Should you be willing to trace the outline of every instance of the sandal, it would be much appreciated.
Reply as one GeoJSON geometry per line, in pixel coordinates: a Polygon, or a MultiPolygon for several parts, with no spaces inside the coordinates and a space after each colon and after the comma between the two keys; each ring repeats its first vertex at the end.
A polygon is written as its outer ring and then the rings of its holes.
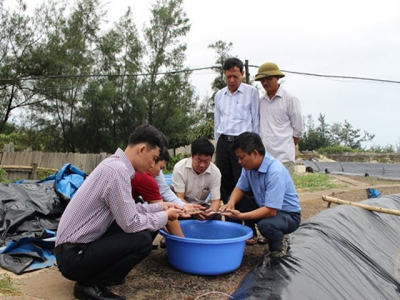
{"type": "Polygon", "coordinates": [[[253,245],[257,243],[257,237],[255,236],[252,237],[246,240],[246,245],[253,245]]]}
{"type": "Polygon", "coordinates": [[[258,238],[257,242],[259,242],[257,243],[263,245],[268,244],[268,240],[264,237],[260,237],[262,238],[258,238]]]}

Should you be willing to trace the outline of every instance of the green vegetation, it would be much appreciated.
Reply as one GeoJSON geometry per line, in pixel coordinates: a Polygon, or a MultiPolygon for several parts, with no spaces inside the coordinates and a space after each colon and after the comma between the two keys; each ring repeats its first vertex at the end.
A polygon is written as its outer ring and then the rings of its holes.
{"type": "Polygon", "coordinates": [[[331,125],[326,123],[325,119],[325,115],[320,114],[318,118],[319,125],[315,126],[314,120],[310,114],[304,120],[304,124],[305,132],[299,143],[299,148],[301,152],[306,150],[310,151],[320,149],[325,149],[331,147],[338,147],[338,150],[351,149],[360,151],[362,148],[361,143],[372,141],[375,135],[367,132],[360,133],[361,129],[354,129],[352,125],[346,120],[342,123],[334,123],[331,125]]]}
{"type": "Polygon", "coordinates": [[[363,150],[357,149],[353,149],[349,147],[345,146],[336,145],[332,145],[327,147],[318,149],[318,152],[321,153],[331,154],[334,153],[338,153],[338,154],[346,152],[359,152],[363,150]]]}
{"type": "Polygon", "coordinates": [[[7,180],[7,173],[4,169],[0,167],[0,182],[6,182],[7,180]]]}
{"type": "Polygon", "coordinates": [[[333,182],[330,176],[326,174],[314,173],[298,174],[294,173],[293,175],[293,179],[296,189],[300,189],[304,191],[315,191],[334,188],[338,188],[340,186],[339,185],[333,182]]]}
{"type": "MultiPolygon", "coordinates": [[[[232,43],[219,40],[207,47],[215,52],[215,64],[211,69],[217,74],[211,85],[213,95],[200,99],[191,83],[192,71],[185,65],[187,45],[184,41],[192,26],[183,8],[183,0],[155,0],[147,23],[138,30],[133,14],[134,8],[128,8],[120,18],[105,31],[101,29],[108,19],[104,0],[57,1],[46,0],[32,12],[32,1],[20,0],[17,6],[5,7],[0,0],[0,58],[0,148],[12,141],[16,150],[25,150],[53,152],[113,153],[117,147],[125,147],[127,138],[134,128],[141,124],[148,123],[161,130],[169,139],[170,148],[177,148],[188,144],[197,137],[213,138],[214,94],[226,85],[221,65],[229,57],[235,57],[232,43]]],[[[321,113],[318,118],[319,124],[315,125],[311,115],[304,119],[305,132],[299,143],[300,151],[323,149],[336,145],[362,150],[361,143],[372,141],[374,135],[353,127],[346,119],[343,123],[328,124],[321,113]]],[[[377,151],[394,151],[396,147],[389,145],[385,147],[374,146],[377,151]]]]}
{"type": "Polygon", "coordinates": [[[21,293],[14,285],[12,280],[10,276],[5,274],[0,274],[0,294],[6,296],[16,296],[21,295],[21,293]]]}
{"type": "Polygon", "coordinates": [[[171,156],[166,168],[163,173],[165,174],[169,174],[173,172],[173,169],[176,163],[180,161],[180,160],[184,158],[189,157],[189,154],[183,155],[185,154],[180,153],[175,156],[171,156]]]}
{"type": "Polygon", "coordinates": [[[57,170],[49,168],[50,169],[44,168],[40,168],[38,171],[38,176],[39,180],[43,180],[50,176],[51,175],[55,174],[57,171],[57,170]]]}

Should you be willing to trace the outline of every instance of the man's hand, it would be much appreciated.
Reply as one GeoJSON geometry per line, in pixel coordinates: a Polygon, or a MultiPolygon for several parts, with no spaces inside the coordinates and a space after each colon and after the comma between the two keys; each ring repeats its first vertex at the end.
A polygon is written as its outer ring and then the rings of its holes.
{"type": "Polygon", "coordinates": [[[221,214],[230,218],[235,219],[241,220],[242,218],[242,214],[239,210],[231,209],[227,209],[222,212],[221,213],[221,214]]]}
{"type": "Polygon", "coordinates": [[[195,204],[188,204],[190,203],[186,204],[181,208],[184,209],[185,211],[194,210],[205,210],[205,207],[201,206],[203,205],[195,204]]]}
{"type": "Polygon", "coordinates": [[[168,210],[170,208],[174,208],[181,209],[176,203],[168,202],[163,202],[163,210],[168,210]]]}
{"type": "Polygon", "coordinates": [[[227,211],[228,210],[234,210],[235,208],[235,206],[229,202],[228,203],[222,206],[221,205],[220,211],[223,212],[227,211]]]}
{"type": "Polygon", "coordinates": [[[166,212],[168,215],[168,220],[172,221],[177,220],[181,213],[182,213],[182,209],[177,209],[172,207],[168,209],[167,208],[166,212]]]}
{"type": "Polygon", "coordinates": [[[205,209],[206,208],[201,205],[195,204],[185,204],[182,208],[183,211],[181,212],[180,217],[187,218],[192,217],[190,216],[195,216],[201,220],[204,220],[204,217],[201,216],[205,209]]]}

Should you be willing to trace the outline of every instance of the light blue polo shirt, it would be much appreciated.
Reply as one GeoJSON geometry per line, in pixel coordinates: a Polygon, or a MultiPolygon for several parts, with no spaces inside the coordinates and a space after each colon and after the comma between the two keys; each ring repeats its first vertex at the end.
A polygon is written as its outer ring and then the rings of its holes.
{"type": "Polygon", "coordinates": [[[291,177],[284,165],[279,161],[271,156],[270,154],[266,153],[261,165],[258,170],[245,170],[243,167],[241,175],[236,186],[241,190],[246,192],[252,190],[257,204],[261,207],[264,206],[287,212],[300,212],[300,207],[297,194],[291,177]]]}

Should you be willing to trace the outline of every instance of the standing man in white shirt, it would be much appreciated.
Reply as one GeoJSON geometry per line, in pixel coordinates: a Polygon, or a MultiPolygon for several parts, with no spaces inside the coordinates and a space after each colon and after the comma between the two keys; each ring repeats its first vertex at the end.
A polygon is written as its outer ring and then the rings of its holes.
{"type": "MultiPolygon", "coordinates": [[[[221,172],[221,198],[225,205],[228,201],[230,196],[241,174],[241,168],[236,155],[232,148],[233,141],[243,132],[253,132],[259,134],[259,91],[254,87],[242,82],[244,74],[244,66],[242,61],[237,58],[228,58],[223,65],[223,70],[227,86],[216,93],[215,98],[214,131],[216,146],[216,164],[221,172]]],[[[255,228],[255,224],[247,221],[244,223],[253,230],[253,237],[249,239],[246,243],[250,245],[257,242],[257,232],[255,228]]]]}
{"type": "Polygon", "coordinates": [[[304,132],[300,103],[298,99],[282,88],[279,83],[279,79],[285,76],[280,70],[276,64],[271,62],[268,62],[261,65],[258,70],[258,74],[255,76],[255,80],[260,82],[266,92],[260,99],[260,135],[267,152],[283,163],[288,170],[291,176],[293,175],[295,160],[295,147],[298,143],[304,132]]]}
{"type": "Polygon", "coordinates": [[[232,143],[237,136],[246,131],[259,133],[259,94],[256,88],[242,82],[244,74],[244,66],[242,61],[237,58],[229,58],[224,62],[223,69],[227,86],[216,93],[215,98],[214,131],[215,139],[217,144],[216,157],[216,164],[220,170],[222,175],[221,186],[221,197],[224,203],[227,203],[229,197],[234,188],[241,173],[241,167],[232,148],[232,143]]]}

